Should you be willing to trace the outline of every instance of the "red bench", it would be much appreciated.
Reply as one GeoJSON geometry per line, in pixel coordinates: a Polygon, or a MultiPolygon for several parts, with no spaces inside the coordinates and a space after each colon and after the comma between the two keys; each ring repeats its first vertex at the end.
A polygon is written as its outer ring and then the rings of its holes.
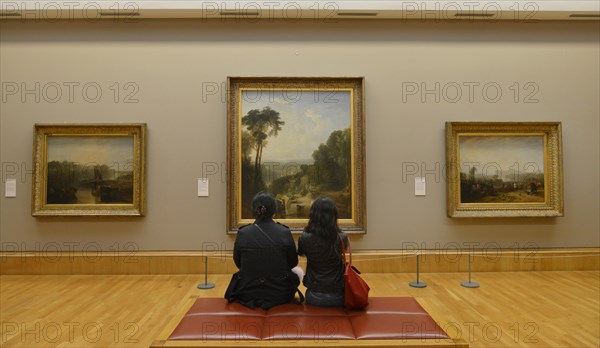
{"type": "Polygon", "coordinates": [[[227,303],[225,299],[213,298],[198,298],[180,321],[167,339],[163,341],[156,341],[151,347],[190,347],[194,346],[211,347],[237,345],[242,342],[263,341],[258,346],[269,346],[276,342],[309,341],[313,344],[326,341],[328,346],[343,346],[347,343],[354,342],[353,346],[358,346],[356,341],[365,341],[363,345],[368,346],[378,342],[394,342],[388,346],[426,346],[433,342],[435,347],[443,346],[468,347],[463,341],[452,340],[436,323],[426,311],[412,297],[370,297],[370,304],[365,310],[352,311],[341,308],[328,308],[305,305],[288,304],[274,307],[268,310],[250,309],[236,303],[227,303]]]}

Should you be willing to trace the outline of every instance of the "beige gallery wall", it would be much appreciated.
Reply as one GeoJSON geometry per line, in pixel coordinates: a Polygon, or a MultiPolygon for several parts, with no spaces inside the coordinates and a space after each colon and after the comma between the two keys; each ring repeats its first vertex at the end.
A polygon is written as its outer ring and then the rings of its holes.
{"type": "Polygon", "coordinates": [[[4,87],[16,84],[21,88],[15,95],[3,89],[0,118],[2,179],[17,178],[17,198],[0,197],[2,250],[97,249],[111,250],[134,246],[142,250],[190,250],[231,247],[233,239],[225,234],[226,198],[226,102],[221,90],[227,76],[365,76],[366,93],[366,142],[368,234],[356,239],[355,249],[400,249],[417,245],[427,248],[451,247],[475,243],[508,247],[571,247],[600,246],[599,194],[600,70],[600,22],[445,22],[341,21],[336,23],[306,22],[238,22],[174,20],[124,22],[22,22],[17,20],[0,23],[0,75],[4,87]],[[562,121],[564,146],[565,216],[561,218],[449,219],[446,215],[445,154],[444,125],[446,121],[562,121]],[[72,218],[38,219],[31,216],[31,168],[33,123],[145,122],[148,126],[147,161],[147,216],[142,218],[72,218]],[[426,197],[414,197],[414,175],[407,171],[421,165],[428,181],[426,197]],[[206,175],[210,169],[210,197],[196,197],[196,179],[206,175]],[[54,103],[48,102],[51,86],[61,85],[62,96],[54,103]],[[94,102],[94,90],[82,91],[88,83],[103,94],[94,102]],[[409,84],[421,90],[413,95],[403,94],[409,84]],[[461,96],[456,98],[456,86],[460,86],[461,96]]]}

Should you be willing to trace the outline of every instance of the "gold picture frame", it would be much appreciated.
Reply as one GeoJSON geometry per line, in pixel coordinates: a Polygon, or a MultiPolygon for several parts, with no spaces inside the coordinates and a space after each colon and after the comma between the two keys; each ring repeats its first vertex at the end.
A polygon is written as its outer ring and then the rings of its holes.
{"type": "Polygon", "coordinates": [[[449,217],[558,217],[564,215],[563,198],[562,144],[560,122],[446,122],[447,187],[447,212],[449,217]]]}
{"type": "Polygon", "coordinates": [[[145,216],[145,150],[146,124],[34,124],[33,161],[32,215],[37,217],[50,216],[145,216]]]}
{"type": "Polygon", "coordinates": [[[239,227],[254,221],[250,207],[251,199],[257,192],[266,191],[273,193],[277,199],[278,209],[275,219],[291,228],[292,232],[301,232],[306,225],[312,200],[321,196],[328,196],[334,200],[338,208],[340,228],[348,233],[366,233],[366,198],[364,98],[364,77],[228,77],[227,173],[227,233],[236,233],[239,227]]]}

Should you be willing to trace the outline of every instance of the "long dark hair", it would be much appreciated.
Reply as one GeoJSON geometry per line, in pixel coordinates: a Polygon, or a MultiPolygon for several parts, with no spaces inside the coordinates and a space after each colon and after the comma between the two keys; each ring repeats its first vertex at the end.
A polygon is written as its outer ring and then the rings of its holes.
{"type": "Polygon", "coordinates": [[[308,225],[305,229],[307,233],[313,233],[322,239],[329,242],[334,242],[337,238],[338,234],[340,231],[337,221],[338,217],[338,212],[334,201],[327,197],[322,197],[316,199],[313,203],[310,210],[308,225]]]}
{"type": "Polygon", "coordinates": [[[267,192],[261,191],[254,196],[252,202],[252,210],[254,215],[256,219],[261,220],[271,218],[275,214],[276,210],[276,201],[273,195],[267,192]]]}

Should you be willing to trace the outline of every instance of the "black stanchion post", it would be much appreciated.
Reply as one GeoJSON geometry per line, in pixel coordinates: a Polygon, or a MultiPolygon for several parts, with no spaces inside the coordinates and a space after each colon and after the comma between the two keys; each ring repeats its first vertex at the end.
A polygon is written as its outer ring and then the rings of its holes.
{"type": "Polygon", "coordinates": [[[416,255],[416,281],[412,282],[411,282],[408,284],[412,287],[419,288],[424,288],[428,285],[426,283],[422,282],[419,281],[419,265],[420,261],[419,257],[420,255],[418,252],[416,255]]]}
{"type": "Polygon", "coordinates": [[[199,289],[210,289],[215,287],[215,284],[213,283],[208,283],[208,257],[206,254],[204,258],[205,260],[205,281],[204,283],[200,283],[197,287],[199,289]]]}

